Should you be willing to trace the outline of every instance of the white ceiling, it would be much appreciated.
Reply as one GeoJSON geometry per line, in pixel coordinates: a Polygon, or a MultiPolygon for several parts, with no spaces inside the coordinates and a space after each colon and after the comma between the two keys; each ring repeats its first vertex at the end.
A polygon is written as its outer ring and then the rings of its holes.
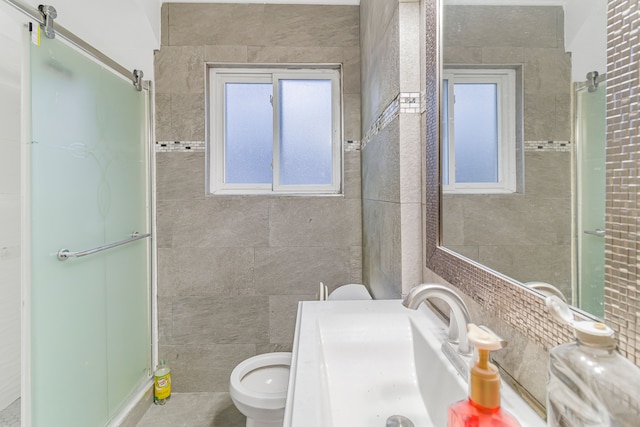
{"type": "Polygon", "coordinates": [[[334,5],[360,5],[360,0],[162,0],[162,3],[246,3],[275,4],[311,4],[334,5]]]}
{"type": "MultiPolygon", "coordinates": [[[[361,0],[160,0],[161,3],[248,3],[271,4],[314,4],[337,5],[359,5],[361,0]]],[[[519,5],[526,6],[543,5],[547,6],[552,5],[564,5],[576,0],[444,0],[445,4],[485,5],[519,5]]],[[[157,1],[155,0],[141,0],[144,1],[157,1]]]]}
{"type": "Polygon", "coordinates": [[[569,0],[444,0],[444,4],[449,5],[482,5],[499,6],[504,5],[527,6],[564,6],[569,0]]]}
{"type": "MultiPolygon", "coordinates": [[[[337,5],[359,5],[361,0],[140,0],[143,1],[159,1],[162,3],[248,3],[271,4],[314,4],[337,5]]],[[[532,6],[563,6],[573,2],[579,2],[582,0],[443,0],[445,4],[484,5],[509,5],[532,6]]],[[[388,1],[386,0],[373,0],[376,1],[388,1]]],[[[601,0],[604,2],[607,0],[601,0]]]]}

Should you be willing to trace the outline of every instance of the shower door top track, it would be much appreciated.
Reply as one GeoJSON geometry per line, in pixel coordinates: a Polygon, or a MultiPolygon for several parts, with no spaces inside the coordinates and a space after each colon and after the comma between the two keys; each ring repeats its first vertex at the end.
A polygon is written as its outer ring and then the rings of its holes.
{"type": "MultiPolygon", "coordinates": [[[[55,23],[55,32],[68,42],[118,73],[132,82],[138,91],[141,84],[142,70],[135,70],[131,71],[92,46],[76,35],[62,26],[55,23]]],[[[45,25],[45,17],[41,11],[20,0],[3,0],[7,3],[36,21],[43,26],[45,25]]]]}

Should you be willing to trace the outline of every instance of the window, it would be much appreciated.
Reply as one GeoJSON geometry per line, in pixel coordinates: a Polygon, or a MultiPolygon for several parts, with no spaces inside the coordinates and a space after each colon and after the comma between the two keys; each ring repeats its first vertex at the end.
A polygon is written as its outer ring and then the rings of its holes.
{"type": "Polygon", "coordinates": [[[445,69],[443,78],[442,101],[442,171],[443,191],[447,193],[508,193],[516,191],[516,140],[515,69],[445,69]]]}
{"type": "Polygon", "coordinates": [[[209,165],[211,194],[280,194],[339,193],[341,188],[341,126],[339,69],[313,69],[219,68],[211,67],[209,79],[209,100],[210,110],[209,133],[209,165]]]}

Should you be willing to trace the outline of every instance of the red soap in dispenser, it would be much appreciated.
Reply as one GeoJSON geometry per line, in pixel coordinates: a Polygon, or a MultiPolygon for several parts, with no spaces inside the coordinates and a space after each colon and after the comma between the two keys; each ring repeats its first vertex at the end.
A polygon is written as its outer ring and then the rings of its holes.
{"type": "Polygon", "coordinates": [[[511,427],[519,427],[520,425],[514,417],[500,407],[500,377],[496,366],[489,362],[489,352],[502,348],[500,340],[494,335],[480,328],[474,324],[468,324],[468,338],[475,345],[477,357],[470,371],[469,387],[470,386],[469,398],[453,404],[448,408],[448,427],[481,427],[485,426],[498,427],[506,426],[511,427]]]}

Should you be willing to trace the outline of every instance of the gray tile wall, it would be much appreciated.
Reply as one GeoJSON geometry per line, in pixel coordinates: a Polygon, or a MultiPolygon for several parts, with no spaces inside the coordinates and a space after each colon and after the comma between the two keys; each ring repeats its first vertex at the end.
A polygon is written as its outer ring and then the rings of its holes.
{"type": "Polygon", "coordinates": [[[387,1],[363,0],[360,4],[362,64],[362,134],[366,135],[362,149],[363,184],[363,278],[376,298],[396,298],[423,279],[420,262],[422,258],[421,225],[421,163],[420,108],[400,108],[388,119],[385,112],[407,93],[419,94],[421,89],[420,68],[420,5],[418,1],[387,1]]]}
{"type": "Polygon", "coordinates": [[[385,1],[361,0],[360,11],[360,28],[362,72],[362,129],[368,130],[389,104],[393,101],[400,91],[399,34],[399,5],[397,0],[385,1]]]}
{"type": "Polygon", "coordinates": [[[399,19],[399,2],[393,1],[362,0],[360,7],[360,15],[362,78],[362,134],[371,137],[363,142],[362,160],[363,236],[363,278],[376,298],[395,298],[401,295],[401,245],[400,232],[401,228],[400,191],[400,126],[397,112],[391,121],[385,119],[386,127],[368,132],[393,102],[400,92],[399,19]]]}
{"type": "Polygon", "coordinates": [[[571,293],[571,166],[570,152],[525,152],[525,192],[521,194],[467,195],[443,195],[442,200],[442,245],[521,282],[540,281],[554,284],[570,299],[571,293]]]}
{"type": "MultiPolygon", "coordinates": [[[[443,245],[459,253],[522,282],[545,281],[558,287],[569,298],[571,294],[571,192],[570,183],[571,153],[546,150],[532,151],[525,149],[523,193],[506,195],[447,195],[443,197],[442,232],[443,245]]],[[[447,6],[444,10],[443,60],[445,65],[521,65],[523,78],[524,141],[569,141],[571,132],[570,116],[571,82],[570,55],[564,51],[564,16],[562,7],[466,6],[447,6]]]]}
{"type": "MultiPolygon", "coordinates": [[[[291,348],[298,300],[315,299],[320,280],[332,289],[341,284],[362,282],[360,150],[344,150],[344,196],[318,197],[205,196],[205,151],[176,150],[156,153],[157,189],[158,305],[160,335],[160,355],[172,367],[174,390],[178,392],[227,392],[230,371],[242,360],[255,354],[291,348]]],[[[360,141],[360,83],[359,8],[349,6],[311,6],[240,4],[168,4],[162,7],[162,46],[155,56],[156,96],[156,140],[161,141],[205,141],[205,62],[262,63],[343,63],[344,140],[360,141]]]]}
{"type": "Polygon", "coordinates": [[[571,137],[571,58],[564,48],[564,14],[561,6],[448,6],[444,8],[443,59],[444,66],[467,65],[522,65],[524,85],[524,141],[569,141],[571,137]]]}

